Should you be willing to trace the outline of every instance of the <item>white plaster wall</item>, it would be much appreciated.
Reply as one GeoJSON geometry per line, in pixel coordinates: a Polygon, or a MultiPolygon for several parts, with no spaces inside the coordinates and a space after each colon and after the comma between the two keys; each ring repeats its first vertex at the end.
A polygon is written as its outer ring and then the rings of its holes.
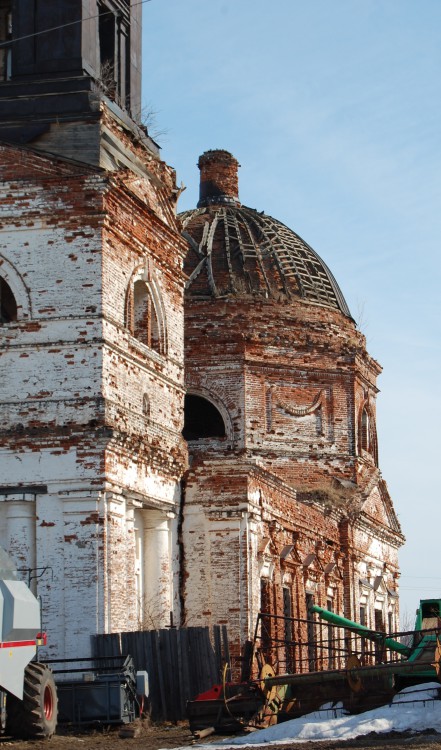
{"type": "Polygon", "coordinates": [[[208,521],[201,505],[187,504],[184,513],[183,540],[185,555],[184,565],[185,569],[185,595],[186,617],[185,626],[211,625],[213,621],[211,615],[214,598],[213,586],[214,584],[211,567],[211,552],[208,531],[208,521]]]}
{"type": "Polygon", "coordinates": [[[81,176],[75,170],[61,178],[49,159],[40,183],[38,175],[4,187],[11,199],[0,203],[0,268],[7,268],[19,307],[18,320],[0,327],[0,417],[4,429],[10,431],[0,453],[0,540],[12,551],[18,565],[45,571],[32,585],[43,601],[44,623],[49,639],[47,656],[89,656],[91,634],[137,628],[139,624],[137,601],[135,511],[139,507],[143,518],[143,588],[149,596],[160,598],[161,624],[168,624],[171,609],[179,615],[177,520],[180,475],[185,447],[181,438],[183,395],[183,323],[181,257],[169,228],[155,239],[150,212],[152,251],[156,253],[154,275],[163,299],[167,326],[167,357],[133,341],[124,326],[124,307],[127,283],[134,266],[150,251],[134,237],[137,231],[145,241],[148,232],[138,229],[123,197],[115,188],[112,212],[106,220],[103,198],[108,179],[102,175],[81,176]],[[13,488],[40,485],[38,492],[22,498],[11,494],[13,488]],[[113,230],[104,236],[102,226],[107,220],[113,230]]]}
{"type": "Polygon", "coordinates": [[[248,599],[249,603],[247,627],[248,638],[252,637],[256,624],[257,616],[260,610],[261,603],[260,576],[260,562],[258,558],[259,543],[260,537],[259,531],[260,521],[255,514],[250,514],[248,523],[249,527],[248,536],[248,563],[249,567],[248,576],[249,574],[248,583],[249,590],[248,599]]]}
{"type": "MultiPolygon", "coordinates": [[[[99,343],[102,333],[102,326],[99,320],[101,291],[100,230],[88,228],[86,220],[78,231],[62,226],[64,218],[48,215],[43,219],[34,215],[43,199],[39,191],[31,191],[33,219],[29,221],[24,210],[21,216],[19,197],[14,208],[14,217],[4,216],[5,225],[0,235],[0,260],[5,259],[19,274],[24,285],[21,296],[27,296],[29,303],[29,320],[2,326],[0,369],[1,394],[0,417],[7,428],[12,430],[17,423],[23,426],[45,423],[50,425],[83,424],[96,416],[97,404],[95,400],[101,394],[102,358],[99,343]]],[[[18,305],[22,301],[19,294],[17,300],[18,305]]],[[[30,204],[25,201],[27,212],[30,204]]]]}
{"type": "Polygon", "coordinates": [[[185,548],[185,592],[186,626],[201,626],[217,624],[228,624],[229,632],[242,643],[250,635],[250,619],[254,616],[249,610],[249,575],[250,571],[249,548],[249,517],[245,511],[213,512],[198,503],[191,503],[191,492],[185,510],[183,530],[183,540],[185,548]]]}
{"type": "Polygon", "coordinates": [[[93,306],[99,311],[101,292],[101,261],[100,257],[101,229],[87,228],[87,220],[84,216],[82,226],[72,231],[63,226],[64,216],[59,217],[60,226],[56,225],[57,217],[52,214],[53,224],[48,226],[48,222],[37,218],[33,219],[32,225],[19,226],[20,215],[11,219],[5,217],[5,223],[0,236],[0,255],[5,257],[18,271],[29,291],[33,319],[47,318],[56,319],[72,316],[76,318],[92,312],[93,306]],[[8,219],[13,226],[8,228],[8,219]]]}
{"type": "MultiPolygon", "coordinates": [[[[87,656],[91,654],[90,635],[103,627],[102,564],[101,554],[103,525],[100,519],[100,499],[95,490],[64,490],[60,484],[59,491],[35,495],[33,501],[19,501],[10,496],[0,496],[1,543],[10,553],[18,568],[30,567],[33,578],[31,588],[41,600],[42,610],[42,628],[47,632],[48,640],[47,648],[41,648],[41,655],[48,658],[87,656]],[[20,538],[23,531],[26,537],[20,538]]],[[[27,573],[23,572],[19,576],[27,581],[27,573]]]]}
{"type": "Polygon", "coordinates": [[[139,493],[144,499],[146,507],[161,508],[165,511],[177,512],[179,503],[180,491],[180,485],[174,478],[166,476],[146,461],[143,461],[136,455],[121,452],[116,444],[110,440],[106,452],[106,478],[108,485],[119,492],[123,491],[139,493]]]}

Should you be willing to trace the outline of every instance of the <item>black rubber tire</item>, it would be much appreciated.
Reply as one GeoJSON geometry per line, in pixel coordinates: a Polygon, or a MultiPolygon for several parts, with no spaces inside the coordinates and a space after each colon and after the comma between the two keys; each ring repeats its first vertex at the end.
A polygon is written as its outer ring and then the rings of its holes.
{"type": "Polygon", "coordinates": [[[58,705],[56,688],[52,672],[46,665],[35,662],[31,662],[25,669],[24,678],[24,696],[22,701],[10,694],[7,695],[6,712],[6,734],[22,739],[30,739],[51,737],[55,732],[57,724],[57,705],[58,705]]]}

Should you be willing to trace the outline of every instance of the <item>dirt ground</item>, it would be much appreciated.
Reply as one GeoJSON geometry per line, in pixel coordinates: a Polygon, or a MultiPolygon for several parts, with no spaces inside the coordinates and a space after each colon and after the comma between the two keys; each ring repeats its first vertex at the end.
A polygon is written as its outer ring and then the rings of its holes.
{"type": "MultiPolygon", "coordinates": [[[[183,723],[177,726],[164,724],[160,725],[149,725],[145,724],[136,726],[135,737],[121,737],[119,728],[103,729],[80,733],[63,732],[46,741],[19,741],[0,736],[0,750],[155,750],[194,745],[194,740],[186,724],[183,723]]],[[[389,747],[393,750],[407,750],[415,748],[419,750],[441,750],[441,734],[427,732],[418,734],[402,733],[395,733],[379,735],[373,734],[355,740],[341,741],[317,741],[273,746],[280,750],[341,750],[363,750],[383,750],[389,747]]],[[[225,739],[224,736],[212,736],[201,741],[205,743],[215,743],[225,739]]]]}

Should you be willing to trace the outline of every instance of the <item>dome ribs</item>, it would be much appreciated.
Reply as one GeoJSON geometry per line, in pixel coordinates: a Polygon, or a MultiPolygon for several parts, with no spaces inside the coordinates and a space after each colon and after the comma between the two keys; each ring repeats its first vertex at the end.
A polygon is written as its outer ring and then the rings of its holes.
{"type": "MultiPolygon", "coordinates": [[[[261,232],[265,240],[261,247],[263,256],[272,257],[276,264],[285,293],[289,297],[293,296],[290,286],[287,282],[290,276],[295,275],[299,282],[294,263],[294,269],[289,252],[279,239],[278,226],[276,230],[276,223],[268,217],[265,216],[266,221],[264,226],[260,225],[261,232]],[[288,258],[288,262],[284,261],[288,258]]],[[[301,296],[303,296],[301,284],[299,284],[301,296]]]]}
{"type": "MultiPolygon", "coordinates": [[[[205,266],[206,262],[206,257],[204,256],[203,258],[196,267],[191,274],[187,280],[185,285],[187,289],[189,288],[191,284],[199,275],[203,267],[205,266]]],[[[185,233],[183,236],[185,237],[185,233]]]]}
{"type": "MultiPolygon", "coordinates": [[[[266,293],[271,295],[271,286],[266,273],[259,244],[259,236],[262,237],[260,226],[254,221],[254,217],[250,217],[241,212],[246,230],[247,233],[250,239],[250,245],[252,244],[254,251],[254,255],[266,287],[266,293]],[[255,240],[251,227],[255,227],[257,236],[255,240]]],[[[246,257],[251,257],[251,252],[246,257]]]]}
{"type": "Polygon", "coordinates": [[[225,252],[230,279],[231,288],[233,292],[238,292],[235,282],[235,277],[232,266],[231,247],[231,240],[236,239],[237,246],[240,250],[240,233],[237,226],[236,216],[230,216],[223,208],[218,212],[222,215],[225,237],[225,252]]]}
{"type": "Polygon", "coordinates": [[[340,304],[331,281],[332,276],[322,261],[316,253],[297,235],[282,224],[270,220],[276,227],[275,231],[274,250],[278,255],[287,278],[295,276],[300,290],[301,296],[310,300],[339,310],[340,304]]]}
{"type": "Polygon", "coordinates": [[[248,293],[261,293],[262,278],[265,285],[265,296],[272,292],[261,257],[260,248],[254,237],[246,215],[239,209],[233,212],[224,210],[225,222],[225,240],[226,246],[231,252],[232,284],[234,291],[238,291],[238,285],[235,281],[244,275],[248,293]]]}
{"type": "MultiPolygon", "coordinates": [[[[207,274],[210,290],[214,296],[219,296],[216,285],[214,280],[212,262],[213,241],[219,218],[219,213],[216,212],[211,225],[207,233],[206,245],[207,249],[206,263],[207,269],[207,274]]],[[[200,247],[204,241],[206,227],[208,227],[208,221],[204,227],[204,232],[200,247]]]]}
{"type": "Polygon", "coordinates": [[[188,232],[184,231],[183,230],[182,235],[187,241],[194,252],[199,259],[199,262],[196,266],[191,274],[187,280],[185,286],[187,290],[193,281],[197,278],[202,270],[206,263],[206,255],[202,252],[201,247],[188,232]]]}
{"type": "Polygon", "coordinates": [[[299,297],[313,303],[342,311],[348,318],[352,317],[338,285],[330,270],[320,257],[300,236],[272,217],[244,206],[223,205],[200,208],[183,214],[182,219],[186,238],[192,237],[186,263],[188,277],[187,288],[192,296],[256,295],[261,297],[278,299],[282,294],[288,299],[299,297]],[[201,281],[194,283],[206,265],[208,283],[201,281]]]}

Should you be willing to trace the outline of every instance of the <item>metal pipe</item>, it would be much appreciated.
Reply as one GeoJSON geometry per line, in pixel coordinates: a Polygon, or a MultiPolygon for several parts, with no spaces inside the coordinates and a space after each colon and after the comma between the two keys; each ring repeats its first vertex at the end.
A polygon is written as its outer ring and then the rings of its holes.
{"type": "Polygon", "coordinates": [[[410,663],[406,661],[369,666],[362,666],[344,670],[336,670],[295,674],[278,675],[265,678],[264,681],[266,687],[281,685],[307,684],[328,682],[342,680],[347,680],[349,675],[354,678],[373,677],[390,674],[411,674],[415,672],[433,671],[433,679],[437,679],[435,669],[431,669],[431,664],[423,665],[420,663],[410,663]],[[424,666],[428,667],[425,671],[424,666]]]}
{"type": "Polygon", "coordinates": [[[333,624],[343,627],[372,641],[380,643],[389,649],[409,657],[413,649],[401,643],[390,637],[386,637],[381,633],[372,630],[362,625],[329,611],[317,605],[312,605],[309,611],[318,613],[319,617],[333,624]]]}

